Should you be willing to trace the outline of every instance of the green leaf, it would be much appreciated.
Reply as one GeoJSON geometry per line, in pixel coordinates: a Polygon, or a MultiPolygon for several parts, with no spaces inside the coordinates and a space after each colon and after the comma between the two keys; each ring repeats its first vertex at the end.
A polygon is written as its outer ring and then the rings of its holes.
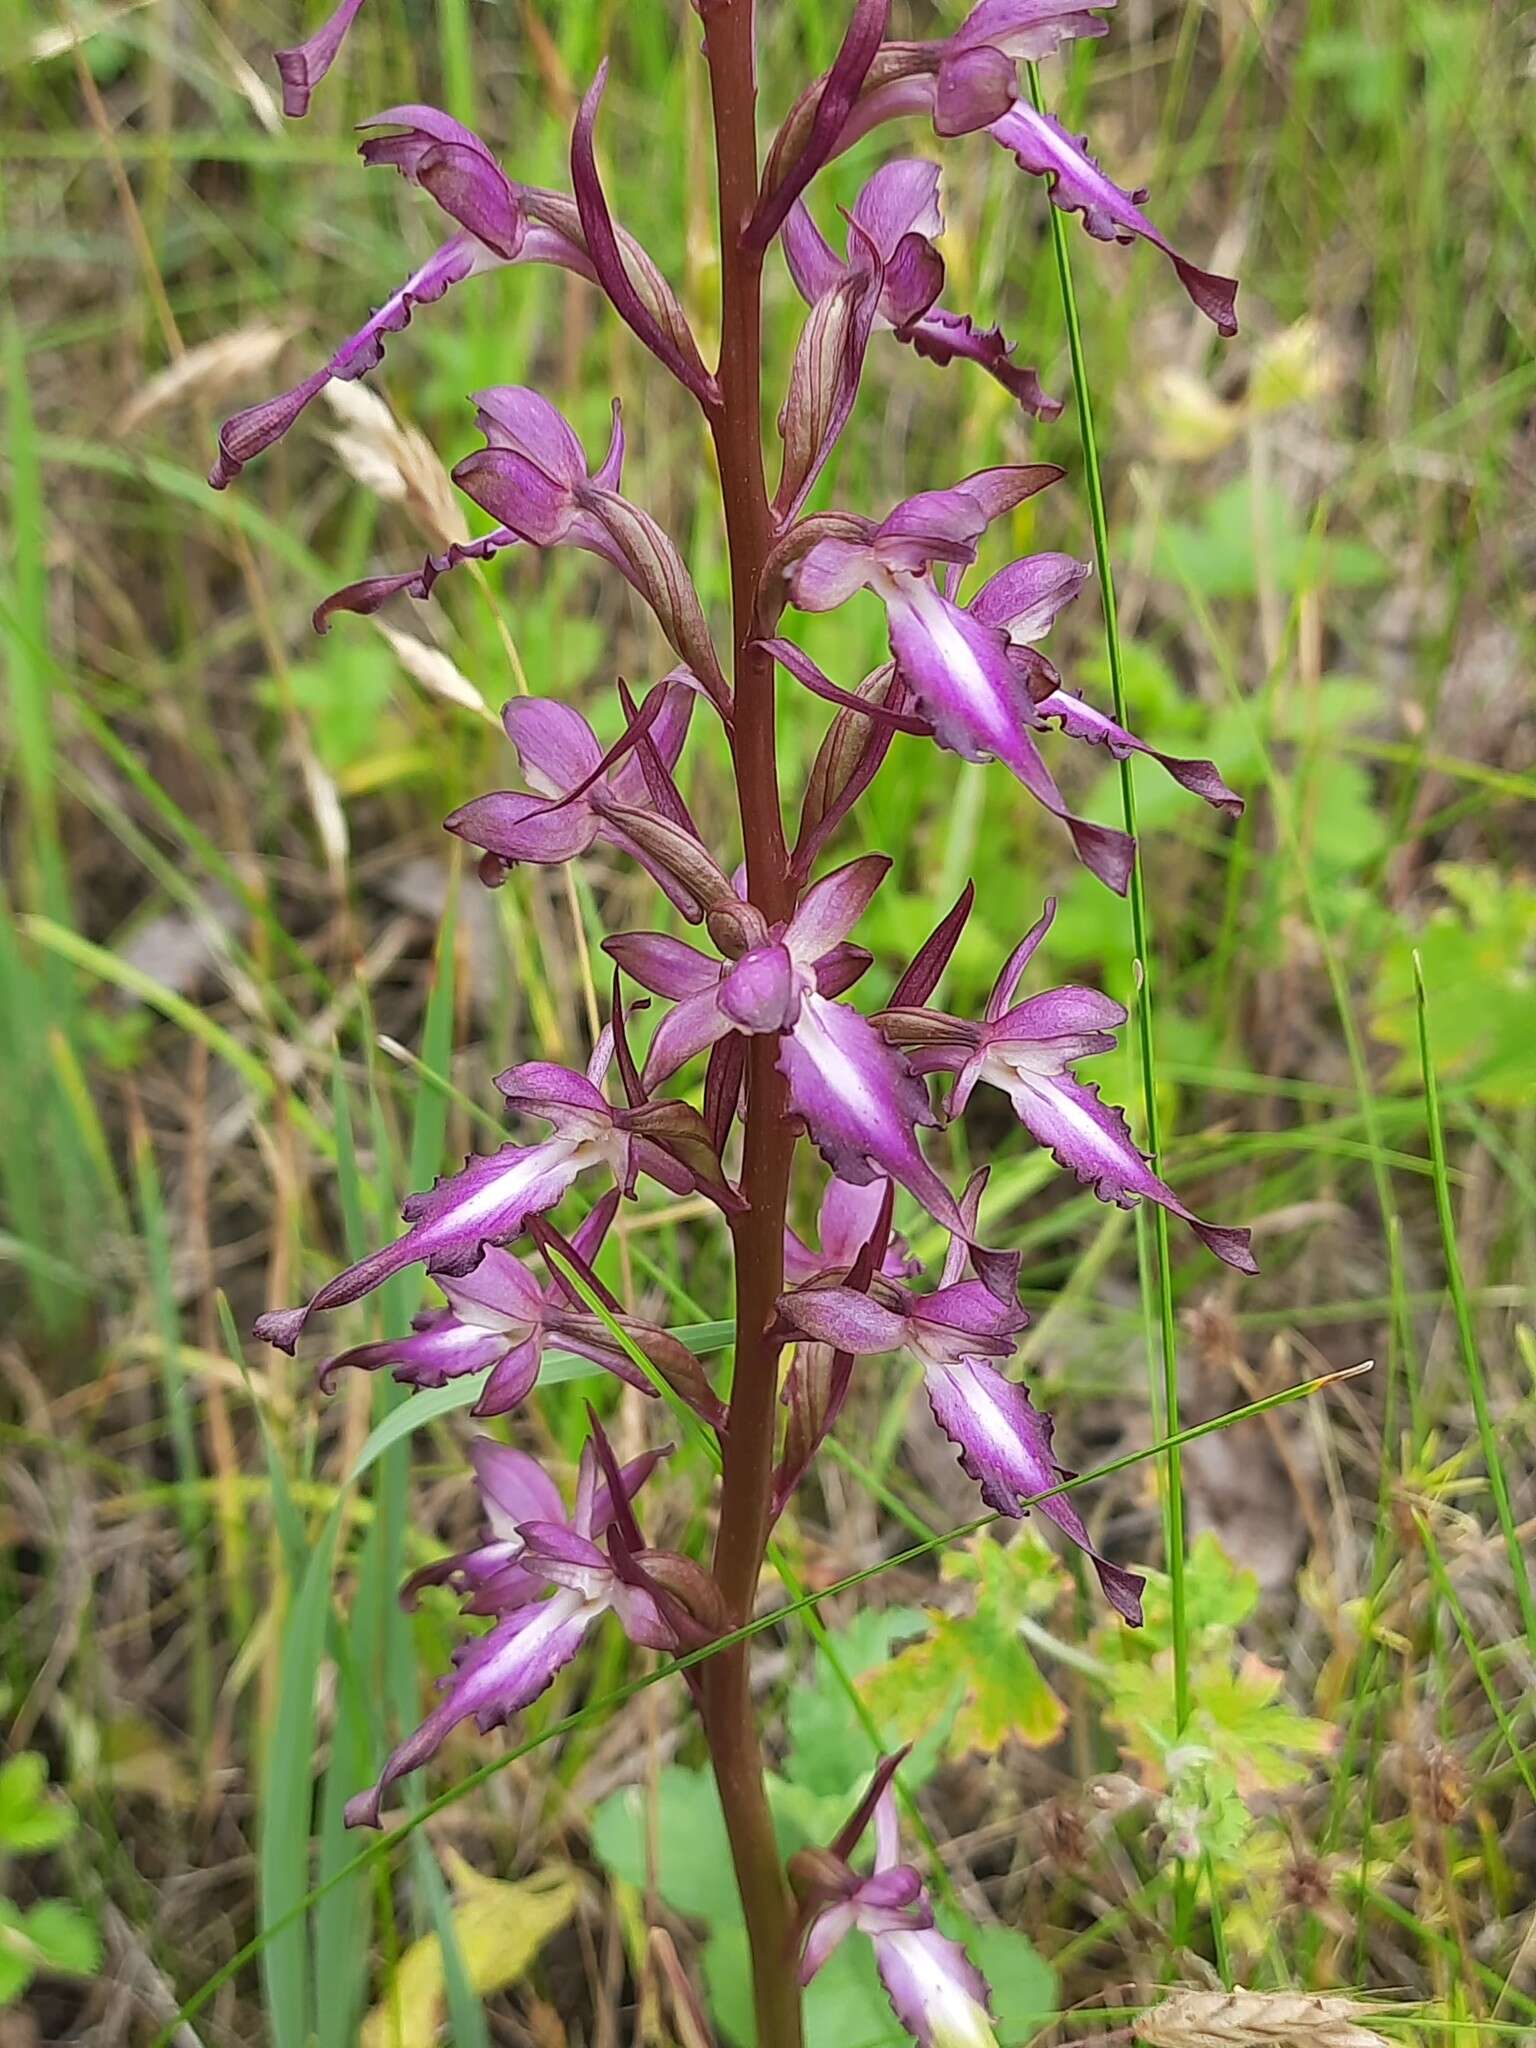
{"type": "Polygon", "coordinates": [[[1302,529],[1290,501],[1277,490],[1256,495],[1247,477],[1238,479],[1207,501],[1198,526],[1169,520],[1159,528],[1153,564],[1161,575],[1209,597],[1252,597],[1260,586],[1258,559],[1262,548],[1265,577],[1272,588],[1286,596],[1323,587],[1369,587],[1384,581],[1388,565],[1369,546],[1302,529]]]}
{"type": "Polygon", "coordinates": [[[943,1564],[944,1577],[975,1586],[971,1611],[928,1610],[928,1634],[867,1680],[863,1689],[871,1709],[895,1734],[911,1741],[942,1727],[945,1750],[956,1758],[972,1751],[995,1752],[1010,1737],[1038,1747],[1048,1743],[1060,1732],[1066,1713],[1018,1631],[1021,1617],[1050,1610],[1066,1580],[1057,1559],[1034,1532],[1024,1530],[1008,1545],[985,1537],[952,1551],[943,1564]]]}
{"type": "MultiPolygon", "coordinates": [[[[872,1765],[870,1739],[824,1657],[817,1655],[810,1682],[793,1688],[786,1717],[791,1751],[786,1773],[792,1783],[818,1795],[843,1797],[867,1776],[872,1765]]],[[[920,1633],[926,1625],[922,1612],[907,1608],[862,1611],[832,1638],[847,1675],[858,1682],[885,1662],[894,1643],[920,1633]]],[[[918,1781],[908,1768],[904,1774],[909,1785],[918,1781]]]]}
{"type": "Polygon", "coordinates": [[[64,1901],[45,1901],[24,1912],[7,1899],[0,1898],[0,2007],[16,2001],[41,1969],[63,1975],[90,1976],[99,1968],[101,1957],[100,1942],[93,1924],[81,1910],[64,1901]]]}
{"type": "Polygon", "coordinates": [[[709,1774],[670,1765],[661,1771],[655,1785],[654,1836],[649,1810],[652,1789],[644,1783],[625,1787],[601,1803],[593,1817],[591,1835],[594,1850],[611,1873],[642,1891],[651,1884],[650,1843],[654,1838],[656,1890],[673,1911],[708,1922],[735,1915],[737,1909],[728,1838],[715,1784],[709,1774]]]}
{"type": "Polygon", "coordinates": [[[36,1950],[40,1967],[62,1975],[91,1976],[100,1968],[101,1944],[95,1925],[80,1908],[61,1900],[50,1900],[36,1905],[26,1915],[23,1922],[23,1934],[36,1950]]]}
{"type": "Polygon", "coordinates": [[[1022,1932],[1000,1924],[972,1925],[955,1908],[942,1904],[935,1915],[943,1932],[961,1942],[989,1985],[999,2043],[1028,2041],[1057,2015],[1059,1993],[1055,1971],[1022,1932]]]}
{"type": "Polygon", "coordinates": [[[33,1853],[54,1847],[74,1833],[79,1821],[72,1807],[63,1798],[48,1792],[46,1762],[39,1753],[23,1750],[0,1765],[0,1849],[13,1854],[33,1853]]]}
{"type": "MultiPolygon", "coordinates": [[[[571,1871],[556,1866],[514,1884],[485,1877],[450,1849],[444,1852],[456,1895],[450,1918],[471,1993],[480,2000],[518,1981],[530,1967],[543,1945],[572,1917],[580,1893],[571,1871]]],[[[437,2037],[444,2017],[446,1993],[443,1947],[437,1933],[413,1942],[401,1959],[388,1990],[363,2024],[359,2037],[360,2048],[391,2048],[398,2041],[425,2048],[437,2037]]]]}
{"type": "Polygon", "coordinates": [[[1515,1107],[1529,1100],[1536,1083],[1536,1035],[1529,1026],[1536,1011],[1536,887],[1519,878],[1507,879],[1490,870],[1443,862],[1434,877],[1454,903],[1436,910],[1418,930],[1394,935],[1381,959],[1372,996],[1372,1029],[1381,1040],[1403,1051],[1394,1078],[1406,1081],[1417,1076],[1417,1024],[1412,967],[1412,953],[1417,947],[1433,1006],[1436,1066],[1442,1080],[1468,1086],[1489,1105],[1515,1107]]]}

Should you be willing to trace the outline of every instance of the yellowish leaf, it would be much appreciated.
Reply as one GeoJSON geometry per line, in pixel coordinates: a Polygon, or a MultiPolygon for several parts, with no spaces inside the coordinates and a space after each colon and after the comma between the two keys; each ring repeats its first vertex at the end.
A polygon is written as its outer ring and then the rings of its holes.
{"type": "MultiPolygon", "coordinates": [[[[452,1922],[468,1980],[478,1996],[485,1997],[512,1984],[526,1974],[545,1942],[571,1918],[579,1896],[576,1876],[565,1866],[553,1866],[517,1883],[487,1878],[450,1849],[442,1855],[455,1895],[452,1922]]],[[[441,1946],[435,1933],[414,1942],[401,1959],[390,1987],[365,2021],[360,2036],[361,2048],[429,2048],[444,2019],[445,1983],[441,1946]]]]}

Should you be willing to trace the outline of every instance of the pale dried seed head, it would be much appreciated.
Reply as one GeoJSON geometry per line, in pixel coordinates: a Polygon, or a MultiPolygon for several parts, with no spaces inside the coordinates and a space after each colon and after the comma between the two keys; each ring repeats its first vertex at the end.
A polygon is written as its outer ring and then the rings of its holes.
{"type": "Polygon", "coordinates": [[[1147,2048],[1390,2048],[1383,2034],[1356,2022],[1371,2013],[1371,2007],[1347,1997],[1285,1992],[1267,1993],[1238,1988],[1231,1991],[1179,1991],[1134,2021],[1133,2036],[1147,2048]]]}
{"type": "Polygon", "coordinates": [[[384,502],[404,504],[429,545],[438,551],[468,536],[448,475],[427,438],[413,427],[401,424],[379,394],[357,381],[334,381],[325,387],[326,400],[343,427],[341,433],[331,436],[331,445],[352,477],[384,502]]]}
{"type": "Polygon", "coordinates": [[[391,647],[406,670],[428,693],[444,701],[472,712],[494,726],[499,723],[477,688],[441,650],[377,621],[378,630],[391,647]]]}
{"type": "Polygon", "coordinates": [[[290,325],[257,323],[231,331],[184,353],[147,383],[130,400],[117,421],[117,432],[126,436],[163,409],[196,396],[212,401],[254,380],[267,369],[296,329],[290,325]]]}

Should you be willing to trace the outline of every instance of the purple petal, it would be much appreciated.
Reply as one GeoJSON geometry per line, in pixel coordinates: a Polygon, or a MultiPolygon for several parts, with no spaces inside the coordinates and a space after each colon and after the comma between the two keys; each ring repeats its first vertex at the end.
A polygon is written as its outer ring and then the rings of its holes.
{"type": "Polygon", "coordinates": [[[1045,553],[1016,560],[994,575],[967,605],[975,616],[1004,630],[1014,643],[1034,643],[1044,636],[1062,609],[1073,600],[1092,571],[1091,564],[1062,553],[1045,553]]]}
{"type": "Polygon", "coordinates": [[[1067,1074],[1046,1075],[1016,1069],[1005,1086],[1019,1117],[1031,1134],[1101,1199],[1131,1209],[1139,1198],[1152,1200],[1186,1223],[1218,1257],[1239,1270],[1255,1274],[1258,1269],[1250,1248],[1251,1233],[1247,1229],[1216,1226],[1196,1217],[1154,1172],[1134,1142],[1122,1111],[1101,1101],[1096,1087],[1067,1074]]]}
{"type": "Polygon", "coordinates": [[[365,165],[392,165],[410,182],[429,192],[441,209],[506,261],[516,260],[526,239],[529,223],[517,192],[485,144],[473,132],[437,109],[416,105],[394,107],[359,124],[362,129],[396,125],[404,132],[368,137],[359,149],[365,165]]]}
{"type": "Polygon", "coordinates": [[[519,792],[494,792],[470,801],[449,815],[443,827],[470,844],[509,863],[558,864],[588,851],[599,833],[599,819],[589,803],[582,801],[557,807],[548,798],[519,792]]]}
{"type": "Polygon", "coordinates": [[[923,2048],[997,2048],[988,2008],[989,1991],[984,1979],[959,1944],[931,1926],[923,1928],[898,1927],[874,1933],[875,1964],[896,2018],[923,2048]]]}
{"type": "Polygon", "coordinates": [[[287,392],[231,416],[219,431],[219,454],[207,480],[214,489],[227,488],[249,461],[283,437],[304,409],[331,380],[350,381],[367,374],[383,359],[385,337],[406,328],[417,306],[435,303],[454,285],[480,270],[496,266],[499,259],[472,237],[462,233],[441,246],[332,357],[326,366],[287,392]]]}
{"type": "Polygon", "coordinates": [[[548,1120],[562,1136],[568,1132],[583,1136],[603,1134],[613,1126],[613,1112],[600,1090],[589,1077],[548,1061],[526,1061],[505,1070],[494,1077],[494,1084],[516,1113],[548,1120]]]}
{"type": "Polygon", "coordinates": [[[607,62],[605,58],[582,101],[572,133],[571,152],[572,185],[588,253],[601,286],[618,313],[635,334],[707,408],[718,402],[718,388],[705,368],[679,308],[676,317],[665,325],[642,297],[628,271],[597,171],[594,146],[595,121],[607,80],[607,62]]]}
{"type": "MultiPolygon", "coordinates": [[[[915,1300],[913,1317],[924,1325],[976,1339],[988,1346],[1003,1346],[1029,1326],[1029,1314],[1014,1300],[1004,1303],[981,1281],[959,1280],[915,1300]]],[[[968,1219],[974,1232],[974,1219],[967,1210],[968,1219]]]]}
{"type": "Polygon", "coordinates": [[[1211,760],[1174,757],[1151,747],[1106,715],[1059,687],[1034,705],[1040,718],[1055,720],[1069,737],[1104,746],[1119,760],[1136,751],[1158,762],[1175,781],[1230,817],[1243,814],[1244,800],[1227,786],[1211,760]]]}
{"type": "Polygon", "coordinates": [[[656,994],[675,1001],[714,991],[720,979],[720,964],[689,945],[670,936],[656,932],[621,933],[604,940],[603,949],[636,983],[656,994]]]}
{"type": "Polygon", "coordinates": [[[469,1455],[486,1515],[494,1534],[506,1541],[524,1522],[560,1520],[563,1510],[558,1488],[543,1467],[528,1453],[502,1444],[488,1436],[476,1436],[470,1444],[469,1455]]]}
{"type": "Polygon", "coordinates": [[[954,1200],[922,1156],[915,1127],[935,1122],[924,1087],[863,1016],[846,1006],[810,992],[804,996],[795,1030],[782,1041],[779,1064],[790,1085],[790,1103],[837,1177],[861,1185],[882,1174],[904,1185],[937,1220],[954,1230],[962,1227],[954,1200]]]}
{"type": "Polygon", "coordinates": [[[719,1007],[718,983],[678,1002],[657,1027],[648,1053],[643,1076],[643,1086],[649,1091],[662,1083],[700,1052],[715,1045],[732,1031],[731,1021],[719,1007]]]}
{"type": "Polygon", "coordinates": [[[888,262],[908,234],[929,238],[942,234],[944,224],[938,201],[940,166],[920,158],[898,158],[882,166],[866,182],[852,208],[852,218],[866,231],[882,258],[888,262]]]}
{"type": "Polygon", "coordinates": [[[1128,1014],[1121,1004],[1096,990],[1070,985],[1031,996],[992,1022],[984,1040],[989,1051],[1014,1046],[1049,1047],[1053,1058],[1069,1060],[1114,1050],[1113,1033],[1125,1024],[1128,1014]]]}
{"type": "Polygon", "coordinates": [[[850,266],[835,254],[802,201],[797,200],[787,216],[782,230],[782,244],[787,265],[797,289],[808,304],[813,305],[826,296],[847,278],[850,266]]]}
{"type": "Polygon", "coordinates": [[[925,578],[902,578],[900,588],[887,597],[890,643],[902,677],[933,724],[937,743],[972,760],[996,758],[1009,768],[1038,801],[1066,824],[1079,855],[1088,867],[1119,894],[1128,887],[1135,847],[1126,834],[1070,814],[1027,729],[1033,718],[1033,703],[1010,657],[1006,636],[941,595],[925,578]]]}
{"type": "Polygon", "coordinates": [[[716,1000],[723,1015],[735,1026],[751,1034],[779,1032],[792,1024],[798,1012],[801,984],[796,962],[784,944],[771,944],[752,949],[728,967],[719,984],[716,1000]]]}
{"type": "Polygon", "coordinates": [[[1030,497],[1059,480],[1064,473],[1056,464],[1003,465],[974,473],[955,485],[917,494],[897,505],[876,531],[873,542],[880,561],[892,570],[925,570],[934,560],[974,561],[976,545],[990,524],[1030,497]]]}
{"type": "Polygon", "coordinates": [[[290,118],[300,118],[307,113],[313,91],[332,67],[364,0],[342,0],[340,4],[316,33],[300,45],[276,52],[274,59],[281,78],[283,113],[290,118]]]}
{"type": "MultiPolygon", "coordinates": [[[[998,1513],[1017,1517],[1024,1502],[1056,1486],[1069,1475],[1052,1454],[1053,1422],[1034,1407],[1027,1390],[981,1360],[967,1360],[929,1371],[925,1382],[935,1420],[959,1450],[961,1467],[979,1483],[984,1501],[998,1513]]],[[[1096,1552],[1070,1494],[1039,1502],[1039,1509],[1091,1559],[1109,1602],[1134,1626],[1141,1625],[1141,1577],[1107,1561],[1096,1552]]]]}
{"type": "Polygon", "coordinates": [[[347,1369],[373,1371],[389,1365],[398,1382],[418,1388],[441,1387],[453,1379],[476,1373],[503,1356],[508,1341],[504,1335],[465,1324],[444,1309],[420,1318],[416,1332],[406,1338],[388,1339],[355,1347],[324,1361],[317,1378],[321,1392],[332,1392],[336,1374],[347,1369]]]}
{"type": "Polygon", "coordinates": [[[841,46],[821,86],[805,142],[788,169],[754,211],[743,238],[747,248],[759,251],[767,248],[797,198],[837,148],[870,67],[887,33],[891,0],[857,0],[841,46]]]}
{"type": "Polygon", "coordinates": [[[522,454],[549,478],[573,488],[587,478],[587,461],[581,442],[566,420],[548,400],[530,387],[504,386],[485,388],[473,394],[478,427],[490,447],[522,454]]]}
{"type": "Polygon", "coordinates": [[[553,1208],[588,1161],[568,1138],[558,1138],[533,1147],[505,1146],[489,1157],[472,1157],[462,1172],[439,1180],[431,1191],[410,1196],[401,1211],[411,1228],[399,1239],[335,1276],[301,1309],[271,1312],[257,1320],[256,1335],[290,1353],[311,1314],[352,1303],[411,1265],[426,1262],[442,1272],[463,1273],[475,1263],[485,1245],[519,1235],[529,1214],[553,1208]]]}
{"type": "Polygon", "coordinates": [[[315,632],[325,634],[335,613],[343,611],[370,617],[392,598],[403,593],[418,601],[426,601],[439,578],[467,561],[486,561],[504,550],[524,544],[508,527],[502,527],[467,543],[451,543],[441,555],[426,557],[419,570],[363,579],[338,590],[323,600],[311,616],[315,632]]]}
{"type": "Polygon", "coordinates": [[[1043,420],[1055,420],[1062,412],[1062,402],[1046,393],[1034,368],[1012,362],[1014,347],[999,327],[980,329],[971,316],[931,305],[917,317],[897,322],[898,338],[910,344],[921,358],[942,366],[959,359],[975,362],[998,382],[1028,414],[1043,420]]]}
{"type": "Polygon", "coordinates": [[[506,1413],[519,1406],[532,1391],[538,1380],[545,1343],[544,1332],[537,1330],[506,1352],[489,1376],[471,1412],[476,1418],[487,1418],[506,1413]]]}
{"type": "Polygon", "coordinates": [[[545,1305],[543,1290],[523,1262],[504,1249],[489,1246],[476,1266],[461,1277],[444,1276],[438,1283],[460,1321],[488,1330],[505,1332],[522,1330],[539,1320],[545,1305]]]}
{"type": "Polygon", "coordinates": [[[504,706],[502,717],[504,729],[517,752],[525,777],[533,789],[544,796],[562,796],[595,772],[603,755],[589,724],[572,706],[557,700],[515,697],[504,706]]]}
{"type": "Polygon", "coordinates": [[[950,911],[919,948],[893,989],[888,1008],[894,1010],[914,1008],[926,1004],[942,977],[962,934],[974,902],[975,884],[968,880],[950,911]]]}
{"type": "Polygon", "coordinates": [[[851,942],[841,942],[820,957],[814,966],[814,982],[818,993],[830,998],[839,996],[855,985],[873,964],[874,955],[869,949],[851,942]]]}
{"type": "Polygon", "coordinates": [[[952,48],[961,49],[986,45],[998,48],[1017,60],[1039,60],[1054,54],[1063,42],[1074,38],[1103,36],[1108,26],[1090,10],[1111,7],[1115,0],[981,0],[947,42],[952,48]]]}
{"type": "Polygon", "coordinates": [[[844,1287],[809,1287],[781,1296],[778,1309],[785,1323],[798,1334],[854,1356],[881,1355],[899,1350],[908,1342],[908,1319],[874,1301],[869,1295],[844,1287]]]}
{"type": "Polygon", "coordinates": [[[791,568],[785,581],[790,601],[800,611],[815,613],[837,609],[880,572],[878,563],[870,544],[831,538],[818,541],[791,568]]]}
{"type": "Polygon", "coordinates": [[[807,890],[793,916],[786,933],[786,943],[797,961],[813,963],[846,938],[858,923],[893,863],[887,855],[873,854],[859,857],[817,881],[807,890]]]}
{"type": "Polygon", "coordinates": [[[931,107],[935,132],[944,137],[957,137],[988,127],[1008,113],[1018,96],[1017,62],[1001,50],[984,45],[957,50],[940,60],[931,107]]]}
{"type": "MultiPolygon", "coordinates": [[[[839,1269],[851,1267],[872,1236],[882,1208],[885,1191],[884,1183],[878,1180],[861,1187],[833,1177],[823,1196],[819,1217],[819,1235],[823,1268],[839,1269]]],[[[920,1270],[919,1263],[908,1255],[904,1239],[893,1233],[880,1270],[889,1278],[903,1279],[920,1270]]]]}
{"type": "Polygon", "coordinates": [[[1167,255],[1192,302],[1226,337],[1236,333],[1235,301],[1237,281],[1202,270],[1176,253],[1139,208],[1145,191],[1129,194],[1113,183],[1079,140],[1074,140],[1053,116],[1040,113],[1026,101],[1020,100],[988,129],[994,139],[1011,152],[1024,170],[1048,178],[1051,201],[1065,211],[1081,210],[1087,232],[1099,239],[1127,243],[1140,237],[1167,255]]]}
{"type": "MultiPolygon", "coordinates": [[[[633,805],[657,801],[646,767],[648,761],[664,770],[669,778],[680,756],[700,686],[687,669],[680,669],[664,680],[669,684],[661,705],[645,736],[645,743],[616,766],[608,776],[610,790],[620,801],[633,805]]],[[[689,824],[685,808],[680,816],[674,815],[674,822],[689,824]]],[[[668,789],[668,797],[676,797],[675,785],[668,789]]]]}
{"type": "Polygon", "coordinates": [[[483,1733],[501,1723],[542,1695],[562,1667],[573,1659],[594,1616],[585,1611],[580,1593],[562,1591],[540,1606],[521,1608],[469,1647],[448,1685],[443,1699],[412,1736],[392,1752],[375,1787],[347,1802],[346,1824],[378,1826],[383,1795],[391,1784],[429,1761],[455,1727],[473,1715],[483,1733]]]}
{"type": "Polygon", "coordinates": [[[1041,918],[1036,922],[1008,958],[993,985],[984,1012],[985,1022],[991,1023],[1004,1013],[1013,1000],[1019,981],[1035,952],[1051,928],[1057,909],[1056,898],[1046,899],[1041,918]]]}
{"type": "Polygon", "coordinates": [[[841,1901],[817,1913],[806,1938],[799,1966],[799,1980],[802,1985],[809,1984],[855,1926],[855,1910],[851,1901],[841,1901]]]}

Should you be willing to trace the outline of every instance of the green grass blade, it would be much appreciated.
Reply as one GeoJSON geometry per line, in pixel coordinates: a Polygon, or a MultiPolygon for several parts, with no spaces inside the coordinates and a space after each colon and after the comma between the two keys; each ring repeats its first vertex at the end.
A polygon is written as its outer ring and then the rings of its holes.
{"type": "Polygon", "coordinates": [[[1419,1049],[1437,1209],[1446,1271],[1464,1369],[1495,1508],[1509,1558],[1511,1573],[1529,1651],[1536,1657],[1536,1609],[1525,1551],[1516,1522],[1506,1469],[1489,1398],[1477,1334],[1460,1255],[1450,1184],[1437,1075],[1432,1054],[1428,996],[1420,956],[1415,948],[1413,962],[1419,1049]]]}

